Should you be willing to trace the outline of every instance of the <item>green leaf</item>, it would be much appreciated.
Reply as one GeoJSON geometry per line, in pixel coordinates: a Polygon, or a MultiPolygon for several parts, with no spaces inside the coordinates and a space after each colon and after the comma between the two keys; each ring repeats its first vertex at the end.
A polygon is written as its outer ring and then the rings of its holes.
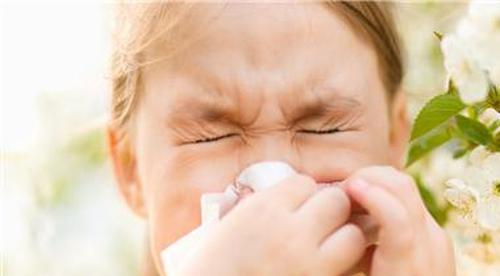
{"type": "Polygon", "coordinates": [[[425,185],[422,180],[420,176],[415,176],[414,178],[418,188],[419,192],[424,203],[427,209],[439,225],[444,225],[448,219],[448,215],[449,207],[448,205],[442,206],[439,205],[434,194],[425,185]]]}
{"type": "Polygon", "coordinates": [[[492,134],[489,131],[487,127],[478,121],[469,118],[458,114],[455,118],[456,118],[457,125],[459,129],[464,135],[468,140],[477,144],[486,145],[490,144],[493,140],[492,134]]]}
{"type": "Polygon", "coordinates": [[[427,133],[423,136],[411,142],[407,157],[406,168],[422,157],[427,153],[443,144],[452,138],[452,136],[448,126],[441,126],[427,133]]]}
{"type": "Polygon", "coordinates": [[[422,109],[418,114],[412,129],[410,141],[413,141],[423,135],[445,122],[449,119],[457,114],[467,106],[460,100],[460,99],[457,95],[451,94],[442,94],[444,95],[439,95],[430,100],[422,109]]]}

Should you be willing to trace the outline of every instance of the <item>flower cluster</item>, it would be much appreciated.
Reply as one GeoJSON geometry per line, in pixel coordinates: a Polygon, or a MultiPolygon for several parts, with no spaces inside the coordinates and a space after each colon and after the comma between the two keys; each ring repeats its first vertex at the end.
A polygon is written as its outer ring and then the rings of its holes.
{"type": "Polygon", "coordinates": [[[466,215],[471,217],[482,227],[486,229],[495,231],[500,230],[500,152],[489,152],[484,146],[479,146],[470,153],[468,160],[469,166],[467,166],[461,178],[452,178],[446,182],[445,198],[455,207],[462,211],[466,215]]]}
{"type": "Polygon", "coordinates": [[[492,135],[489,143],[468,144],[469,153],[468,166],[461,178],[455,178],[448,180],[445,195],[452,205],[472,216],[480,226],[490,230],[500,230],[500,151],[498,147],[498,139],[500,132],[500,100],[497,86],[500,85],[500,5],[490,5],[478,2],[471,2],[467,14],[459,23],[456,32],[443,37],[441,43],[446,71],[448,72],[449,83],[456,85],[456,89],[462,102],[470,106],[472,116],[469,116],[486,129],[485,136],[492,135]]]}
{"type": "MultiPolygon", "coordinates": [[[[463,228],[461,232],[476,235],[469,241],[489,246],[489,260],[500,261],[500,244],[495,244],[493,237],[500,237],[500,30],[500,4],[471,1],[467,13],[459,22],[455,31],[444,35],[436,33],[441,43],[441,48],[444,58],[444,66],[448,75],[446,93],[437,96],[428,102],[419,113],[413,126],[407,162],[407,167],[447,142],[455,159],[463,158],[465,165],[463,170],[445,183],[444,197],[452,207],[451,212],[458,215],[462,222],[454,224],[463,228]]],[[[457,217],[450,216],[458,221],[457,217]]]]}
{"type": "Polygon", "coordinates": [[[500,44],[500,5],[487,4],[474,1],[470,3],[468,14],[459,22],[458,27],[455,33],[447,35],[443,38],[441,45],[445,59],[445,67],[450,76],[455,82],[459,88],[460,96],[465,103],[474,103],[485,99],[488,92],[488,82],[487,78],[491,79],[496,85],[500,85],[500,52],[498,48],[500,44]]]}

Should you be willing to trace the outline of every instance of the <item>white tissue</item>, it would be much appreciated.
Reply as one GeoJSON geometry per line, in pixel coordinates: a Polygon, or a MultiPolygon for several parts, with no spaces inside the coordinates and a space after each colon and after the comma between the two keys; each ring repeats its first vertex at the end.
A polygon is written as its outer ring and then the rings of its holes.
{"type": "Polygon", "coordinates": [[[266,161],[253,164],[243,170],[236,180],[237,185],[230,184],[226,189],[224,193],[207,193],[202,195],[200,200],[202,224],[198,227],[169,246],[161,252],[161,257],[165,272],[169,275],[175,275],[183,264],[195,251],[200,241],[221,218],[222,212],[222,205],[234,203],[239,198],[234,188],[239,185],[251,188],[255,193],[268,188],[276,184],[288,176],[295,174],[294,169],[286,163],[275,161],[266,161]]]}
{"type": "Polygon", "coordinates": [[[230,185],[226,189],[224,193],[208,193],[202,194],[200,202],[201,208],[201,218],[202,224],[206,224],[214,221],[218,221],[221,217],[223,204],[227,204],[228,205],[236,202],[238,198],[236,191],[234,190],[234,186],[230,185]]]}
{"type": "Polygon", "coordinates": [[[169,275],[176,275],[183,262],[194,252],[195,247],[206,233],[207,233],[210,227],[210,224],[203,224],[192,231],[187,234],[165,249],[161,253],[161,258],[163,263],[164,271],[169,275]]]}
{"type": "Polygon", "coordinates": [[[251,188],[255,192],[257,192],[268,188],[276,184],[287,177],[296,173],[294,169],[286,163],[274,161],[267,161],[253,164],[248,167],[241,172],[236,181],[240,184],[251,188]]]}

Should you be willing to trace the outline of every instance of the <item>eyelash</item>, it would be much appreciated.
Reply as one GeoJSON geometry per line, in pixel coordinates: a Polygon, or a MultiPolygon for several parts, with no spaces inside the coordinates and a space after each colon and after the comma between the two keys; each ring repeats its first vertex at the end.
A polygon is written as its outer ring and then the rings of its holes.
{"type": "MultiPolygon", "coordinates": [[[[189,142],[193,144],[205,143],[214,142],[222,139],[231,137],[237,134],[233,133],[229,133],[231,134],[221,135],[222,136],[204,138],[192,141],[193,142],[189,142]]],[[[318,130],[300,130],[299,132],[310,134],[315,134],[322,135],[329,134],[333,134],[341,131],[341,130],[337,128],[332,128],[334,129],[318,130]]]]}
{"type": "Polygon", "coordinates": [[[316,134],[321,135],[328,134],[332,134],[342,131],[338,128],[331,128],[333,129],[319,130],[300,130],[299,132],[310,134],[316,134]]]}
{"type": "Polygon", "coordinates": [[[235,133],[229,133],[231,134],[220,135],[222,136],[211,137],[199,139],[191,142],[189,142],[193,144],[206,143],[213,142],[236,135],[235,133]]]}

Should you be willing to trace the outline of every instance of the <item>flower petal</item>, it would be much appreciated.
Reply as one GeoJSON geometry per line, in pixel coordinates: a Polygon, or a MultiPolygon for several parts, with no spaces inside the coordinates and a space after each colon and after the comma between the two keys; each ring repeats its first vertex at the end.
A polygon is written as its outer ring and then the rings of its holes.
{"type": "Polygon", "coordinates": [[[492,197],[488,200],[482,200],[478,202],[476,210],[476,214],[477,222],[483,227],[487,229],[494,230],[492,231],[500,230],[500,198],[496,197],[492,197]]]}
{"type": "Polygon", "coordinates": [[[482,166],[484,161],[484,160],[492,153],[485,148],[487,147],[482,146],[478,146],[472,150],[470,154],[468,159],[469,161],[473,166],[480,167],[482,166]]]}
{"type": "Polygon", "coordinates": [[[441,42],[441,46],[445,59],[444,64],[447,71],[455,83],[458,89],[460,97],[464,102],[470,104],[482,101],[485,99],[488,93],[488,82],[485,73],[479,67],[477,63],[472,58],[464,44],[457,35],[446,35],[441,42]]]}
{"type": "Polygon", "coordinates": [[[500,153],[498,152],[494,152],[496,153],[492,153],[485,158],[483,163],[483,167],[486,172],[487,170],[487,172],[492,179],[489,180],[492,181],[500,181],[500,153]]]}
{"type": "Polygon", "coordinates": [[[489,174],[483,169],[479,167],[472,166],[467,168],[464,174],[464,178],[466,185],[476,191],[480,196],[491,195],[491,178],[489,174]]]}

